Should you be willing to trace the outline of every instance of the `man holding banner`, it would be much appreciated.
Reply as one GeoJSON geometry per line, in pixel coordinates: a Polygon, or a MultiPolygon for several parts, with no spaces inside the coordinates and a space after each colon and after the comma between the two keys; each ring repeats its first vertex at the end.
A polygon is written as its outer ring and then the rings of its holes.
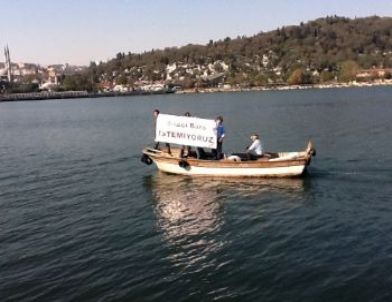
{"type": "Polygon", "coordinates": [[[215,120],[216,124],[217,142],[217,146],[216,149],[213,150],[213,154],[215,159],[218,160],[222,159],[223,156],[222,151],[223,140],[225,136],[225,129],[223,123],[223,118],[222,116],[218,116],[215,120]]]}
{"type": "MultiPolygon", "coordinates": [[[[154,126],[155,130],[157,126],[157,120],[160,113],[161,112],[157,109],[156,108],[153,112],[154,120],[154,126]]],[[[166,143],[167,150],[170,155],[171,153],[170,144],[168,143],[166,143]]],[[[156,140],[155,149],[159,150],[159,141],[156,140]]]]}

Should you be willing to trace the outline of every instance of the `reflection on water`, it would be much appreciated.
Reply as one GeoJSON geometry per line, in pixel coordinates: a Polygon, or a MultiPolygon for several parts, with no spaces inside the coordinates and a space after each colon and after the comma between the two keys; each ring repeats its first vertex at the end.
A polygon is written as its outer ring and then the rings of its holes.
{"type": "Polygon", "coordinates": [[[202,235],[218,231],[223,223],[223,216],[224,201],[228,198],[244,198],[261,196],[274,193],[278,193],[286,197],[295,196],[304,191],[308,180],[301,178],[283,178],[273,179],[251,178],[240,178],[238,179],[198,177],[193,178],[167,174],[158,172],[150,178],[152,195],[155,202],[155,210],[157,215],[159,227],[164,230],[168,239],[176,241],[188,236],[202,235]]]}
{"type": "Polygon", "coordinates": [[[171,257],[176,263],[180,262],[189,265],[213,252],[217,252],[225,246],[228,242],[219,235],[225,223],[224,216],[225,201],[251,198],[253,200],[258,200],[262,196],[268,196],[277,193],[285,197],[292,197],[302,193],[305,188],[305,179],[226,179],[197,177],[193,178],[166,174],[158,172],[148,178],[148,181],[154,201],[154,208],[157,218],[157,225],[163,233],[165,241],[176,248],[176,252],[171,257]]]}
{"type": "Polygon", "coordinates": [[[214,185],[208,182],[200,182],[190,178],[178,176],[166,175],[162,173],[156,173],[150,180],[152,194],[154,201],[154,207],[157,218],[157,226],[162,231],[165,241],[175,249],[167,257],[175,266],[179,266],[190,271],[202,269],[212,265],[206,258],[213,253],[215,253],[225,246],[226,242],[217,236],[223,224],[223,203],[218,188],[214,185]]]}
{"type": "Polygon", "coordinates": [[[392,233],[391,214],[392,118],[391,87],[268,92],[148,96],[97,100],[0,103],[0,201],[2,213],[0,217],[0,302],[15,301],[46,301],[61,300],[84,301],[88,300],[143,301],[209,301],[213,300],[268,301],[306,300],[352,301],[363,300],[391,301],[392,242],[387,237],[392,233]],[[310,136],[314,139],[319,152],[309,169],[310,177],[302,179],[224,179],[192,178],[159,174],[153,166],[140,164],[140,151],[151,138],[145,129],[152,129],[151,112],[155,107],[178,115],[188,111],[199,116],[223,115],[228,127],[234,131],[225,143],[225,152],[233,151],[246,144],[250,129],[264,131],[269,150],[297,150],[310,136]]]}
{"type": "Polygon", "coordinates": [[[164,230],[168,239],[176,241],[186,238],[188,236],[193,236],[207,234],[218,230],[221,223],[221,215],[223,208],[222,198],[220,198],[220,192],[218,187],[213,183],[202,181],[180,176],[166,175],[162,173],[156,173],[151,180],[153,197],[156,203],[155,208],[158,220],[159,227],[164,230]]]}

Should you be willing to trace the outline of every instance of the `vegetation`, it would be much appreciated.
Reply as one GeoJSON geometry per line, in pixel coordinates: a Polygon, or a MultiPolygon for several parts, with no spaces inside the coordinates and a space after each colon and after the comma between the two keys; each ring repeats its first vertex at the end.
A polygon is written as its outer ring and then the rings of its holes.
{"type": "MultiPolygon", "coordinates": [[[[129,53],[119,53],[111,60],[97,64],[91,63],[86,74],[64,78],[64,88],[75,90],[95,90],[98,84],[108,83],[132,86],[142,82],[154,82],[158,81],[186,87],[202,87],[216,85],[217,81],[212,78],[222,73],[225,84],[251,86],[264,85],[325,83],[333,81],[346,82],[354,80],[359,69],[380,68],[392,68],[392,18],[371,17],[351,19],[343,17],[331,16],[293,26],[282,27],[266,33],[261,32],[251,37],[244,36],[233,39],[228,37],[218,41],[210,41],[205,45],[188,45],[181,47],[172,47],[161,50],[153,50],[139,54],[129,53]]],[[[390,72],[385,75],[391,77],[390,72]]]]}
{"type": "MultiPolygon", "coordinates": [[[[153,50],[138,54],[134,53],[119,53],[111,60],[97,64],[92,62],[88,68],[76,74],[64,73],[59,80],[61,84],[55,90],[79,90],[96,91],[100,89],[110,89],[117,85],[124,85],[128,89],[137,88],[143,85],[160,82],[171,86],[180,85],[186,88],[201,88],[225,84],[242,87],[270,85],[294,85],[339,82],[349,82],[355,80],[373,80],[377,78],[391,79],[392,57],[392,17],[373,17],[349,19],[344,17],[330,16],[294,26],[285,26],[269,32],[261,32],[251,37],[243,36],[232,39],[228,37],[217,41],[210,40],[206,45],[195,45],[191,44],[181,47],[170,47],[160,50],[153,50]],[[358,78],[359,73],[365,69],[371,69],[372,72],[358,78]]],[[[38,91],[37,79],[31,76],[26,76],[18,83],[9,84],[0,82],[0,92],[13,92],[38,91]]]]}
{"type": "Polygon", "coordinates": [[[359,70],[359,66],[355,61],[349,60],[348,61],[344,61],[344,62],[340,64],[339,69],[339,76],[338,78],[340,82],[348,82],[356,79],[356,74],[357,74],[359,70]]]}
{"type": "Polygon", "coordinates": [[[3,92],[10,93],[21,93],[34,92],[38,92],[39,88],[38,84],[34,83],[14,83],[10,84],[9,82],[1,81],[0,82],[0,93],[5,93],[3,92]]]}
{"type": "Polygon", "coordinates": [[[65,76],[63,80],[62,88],[67,91],[71,90],[74,91],[85,91],[83,90],[90,91],[94,91],[96,85],[93,80],[90,79],[88,73],[84,73],[86,74],[78,74],[65,76]]]}

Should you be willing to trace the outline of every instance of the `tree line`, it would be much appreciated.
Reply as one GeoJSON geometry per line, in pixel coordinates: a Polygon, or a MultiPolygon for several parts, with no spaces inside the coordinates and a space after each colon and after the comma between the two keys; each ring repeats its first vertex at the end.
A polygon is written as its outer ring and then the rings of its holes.
{"type": "Polygon", "coordinates": [[[328,83],[332,81],[345,82],[355,79],[355,75],[360,69],[381,68],[392,68],[392,17],[373,17],[349,19],[345,17],[329,16],[293,26],[281,27],[269,32],[261,32],[252,36],[239,36],[233,39],[228,37],[217,41],[210,40],[206,45],[189,44],[182,47],[171,47],[139,53],[119,53],[108,62],[92,63],[83,74],[66,77],[64,83],[67,89],[75,88],[90,90],[98,89],[100,84],[107,82],[132,86],[141,81],[161,81],[186,87],[197,87],[209,84],[202,75],[201,65],[204,68],[213,64],[213,69],[205,69],[206,74],[223,73],[225,83],[233,85],[256,86],[260,85],[328,83]],[[166,66],[176,63],[177,68],[170,73],[166,66]],[[224,69],[222,64],[228,67],[224,69]]]}

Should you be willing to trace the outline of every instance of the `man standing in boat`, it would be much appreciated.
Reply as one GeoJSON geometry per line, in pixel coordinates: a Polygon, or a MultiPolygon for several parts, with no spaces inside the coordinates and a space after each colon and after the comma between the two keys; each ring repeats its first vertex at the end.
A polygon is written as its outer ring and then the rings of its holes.
{"type": "MultiPolygon", "coordinates": [[[[181,158],[188,157],[190,155],[191,151],[191,147],[190,146],[186,146],[184,144],[181,148],[180,152],[180,156],[181,158]]],[[[188,117],[192,117],[191,116],[190,112],[186,112],[184,115],[184,116],[188,117]]]]}
{"type": "MultiPolygon", "coordinates": [[[[156,109],[153,111],[154,121],[154,130],[155,132],[157,121],[158,116],[160,113],[161,112],[157,109],[156,109]]],[[[170,155],[171,153],[170,144],[168,143],[166,143],[167,151],[170,155]]],[[[159,150],[159,142],[156,142],[155,147],[155,149],[159,150]]]]}
{"type": "Polygon", "coordinates": [[[217,148],[215,149],[213,149],[213,155],[216,160],[218,160],[222,159],[222,150],[223,140],[225,136],[225,129],[223,123],[223,118],[222,116],[218,116],[215,120],[217,127],[217,148]]]}

